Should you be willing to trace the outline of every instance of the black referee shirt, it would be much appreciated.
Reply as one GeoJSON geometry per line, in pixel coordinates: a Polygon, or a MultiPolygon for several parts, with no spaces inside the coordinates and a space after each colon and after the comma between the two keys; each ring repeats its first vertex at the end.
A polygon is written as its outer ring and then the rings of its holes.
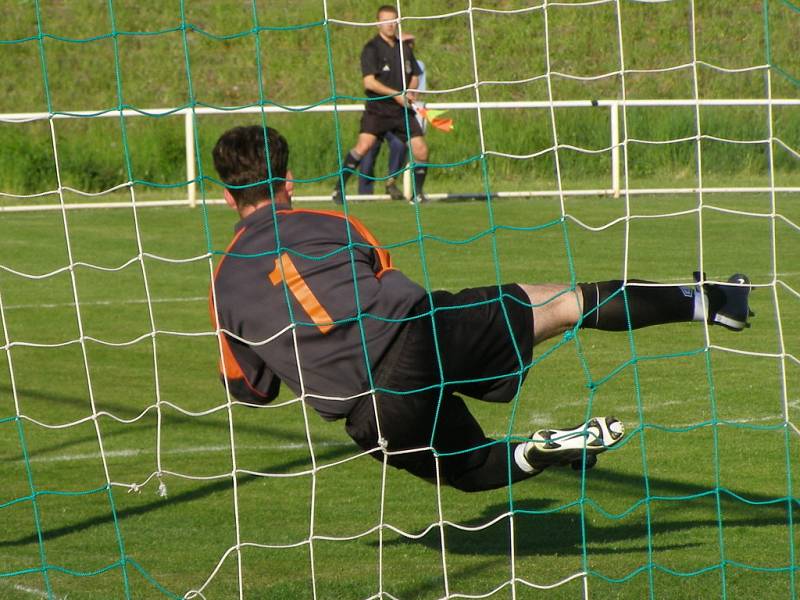
{"type": "MultiPolygon", "coordinates": [[[[400,91],[406,88],[412,76],[421,74],[421,70],[408,43],[403,43],[403,56],[405,64],[405,79],[401,68],[400,43],[398,39],[392,48],[379,34],[364,46],[361,55],[362,76],[375,75],[377,81],[393,89],[400,91]]],[[[390,97],[380,100],[368,100],[366,110],[374,113],[394,116],[403,112],[403,107],[390,97]]],[[[367,98],[381,98],[381,95],[366,89],[367,98]]]]}
{"type": "Polygon", "coordinates": [[[265,206],[238,222],[237,232],[215,274],[216,312],[211,298],[212,322],[233,335],[222,333],[223,358],[220,367],[234,396],[241,401],[262,404],[275,399],[281,380],[328,420],[347,416],[357,397],[370,390],[366,364],[374,367],[395,338],[401,324],[395,321],[407,317],[412,307],[425,295],[425,290],[392,267],[389,255],[358,220],[336,211],[294,210],[290,208],[265,206]]]}

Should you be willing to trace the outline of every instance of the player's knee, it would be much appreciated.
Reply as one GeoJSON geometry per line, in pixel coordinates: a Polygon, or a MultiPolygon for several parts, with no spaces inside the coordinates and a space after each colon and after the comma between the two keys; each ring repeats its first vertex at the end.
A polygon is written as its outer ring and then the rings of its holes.
{"type": "Polygon", "coordinates": [[[540,284],[534,285],[520,284],[521,289],[526,292],[532,305],[535,343],[539,343],[554,336],[559,335],[572,328],[576,325],[581,315],[582,297],[579,293],[573,293],[568,286],[561,284],[540,284]]]}
{"type": "Polygon", "coordinates": [[[423,146],[422,148],[418,148],[414,149],[413,153],[414,159],[418,162],[426,162],[428,159],[429,153],[428,155],[428,150],[427,146],[423,146]]]}
{"type": "Polygon", "coordinates": [[[359,141],[353,149],[351,153],[360,159],[364,157],[369,151],[372,146],[372,143],[359,141]]]}
{"type": "Polygon", "coordinates": [[[357,155],[361,158],[368,153],[377,140],[377,138],[370,134],[360,134],[357,140],[356,145],[352,152],[357,155]]]}

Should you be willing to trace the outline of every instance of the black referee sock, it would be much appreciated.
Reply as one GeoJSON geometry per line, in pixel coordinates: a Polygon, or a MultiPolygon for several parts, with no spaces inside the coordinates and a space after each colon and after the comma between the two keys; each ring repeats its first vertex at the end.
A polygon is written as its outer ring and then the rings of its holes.
{"type": "MultiPolygon", "coordinates": [[[[668,323],[699,320],[696,307],[701,305],[697,297],[698,293],[693,287],[673,286],[644,287],[627,285],[622,292],[623,283],[621,280],[577,284],[582,291],[584,303],[582,328],[591,328],[610,331],[628,330],[629,322],[632,329],[668,323]],[[627,294],[627,310],[625,297],[627,294]]],[[[654,283],[641,280],[630,279],[627,283],[654,283]]]]}
{"type": "Polygon", "coordinates": [[[353,151],[351,150],[347,155],[344,160],[342,176],[342,183],[344,187],[346,184],[353,172],[357,170],[362,158],[353,151]],[[353,171],[348,171],[347,169],[351,169],[353,171]]]}
{"type": "Polygon", "coordinates": [[[421,195],[423,191],[424,184],[427,172],[427,167],[423,166],[416,166],[414,169],[414,181],[415,191],[416,195],[421,195]]]}

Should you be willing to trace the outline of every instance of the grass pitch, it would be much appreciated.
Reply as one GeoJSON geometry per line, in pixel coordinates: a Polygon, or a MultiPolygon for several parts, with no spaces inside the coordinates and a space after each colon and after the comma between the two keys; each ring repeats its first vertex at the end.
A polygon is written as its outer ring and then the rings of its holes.
{"type": "MultiPolygon", "coordinates": [[[[709,278],[722,279],[739,270],[752,276],[754,328],[738,334],[693,323],[615,334],[587,331],[537,347],[534,365],[516,404],[469,403],[486,430],[499,437],[526,434],[542,426],[575,424],[590,414],[614,414],[626,423],[629,437],[588,473],[554,469],[509,489],[470,495],[424,483],[360,455],[338,423],[326,423],[283,391],[279,404],[264,409],[228,406],[216,372],[217,346],[208,321],[209,250],[223,251],[236,216],[224,208],[73,211],[4,215],[0,222],[0,288],[5,348],[0,388],[0,598],[166,598],[202,588],[206,598],[273,598],[439,598],[449,594],[501,598],[581,599],[585,581],[578,576],[554,589],[540,590],[584,571],[590,598],[795,598],[798,593],[798,435],[795,427],[800,421],[800,369],[797,364],[800,314],[800,285],[798,231],[772,214],[769,196],[706,195],[704,211],[659,219],[659,215],[695,209],[696,197],[566,200],[567,221],[557,199],[432,204],[416,209],[400,203],[361,203],[349,207],[391,250],[396,266],[428,287],[450,289],[501,282],[589,281],[627,276],[686,283],[701,257],[709,278]],[[638,218],[604,227],[629,213],[638,218]],[[158,470],[168,495],[159,496],[158,470]]],[[[775,211],[798,224],[800,213],[789,196],[776,196],[775,211]]]]}

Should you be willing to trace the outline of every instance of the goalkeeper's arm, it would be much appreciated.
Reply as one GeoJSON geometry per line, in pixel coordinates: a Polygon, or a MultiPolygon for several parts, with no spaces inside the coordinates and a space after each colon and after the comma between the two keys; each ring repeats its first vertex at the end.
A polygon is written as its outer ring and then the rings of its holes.
{"type": "Polygon", "coordinates": [[[256,352],[250,347],[236,339],[222,333],[222,358],[220,362],[220,379],[223,385],[227,382],[227,386],[232,396],[239,401],[247,404],[264,405],[272,401],[278,396],[281,382],[280,378],[271,371],[256,352]]]}
{"type": "MultiPolygon", "coordinates": [[[[250,385],[246,378],[228,379],[228,388],[232,396],[237,400],[246,404],[265,405],[273,401],[279,393],[281,380],[274,375],[269,379],[269,384],[264,394],[250,385]]],[[[225,386],[225,376],[220,373],[220,380],[225,386]]]]}

